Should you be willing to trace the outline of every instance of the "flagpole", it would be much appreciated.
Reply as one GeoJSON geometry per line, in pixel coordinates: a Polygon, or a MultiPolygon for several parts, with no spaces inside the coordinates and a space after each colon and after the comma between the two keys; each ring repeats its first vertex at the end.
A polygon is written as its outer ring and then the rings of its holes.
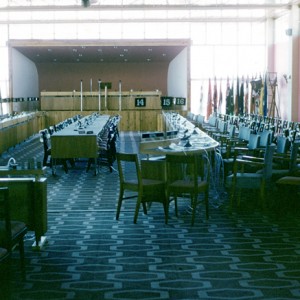
{"type": "Polygon", "coordinates": [[[80,86],[80,109],[82,113],[83,105],[83,83],[81,79],[80,86]]]}
{"type": "Polygon", "coordinates": [[[98,82],[98,92],[99,90],[98,95],[98,108],[100,114],[101,108],[101,79],[99,79],[98,82]]]}

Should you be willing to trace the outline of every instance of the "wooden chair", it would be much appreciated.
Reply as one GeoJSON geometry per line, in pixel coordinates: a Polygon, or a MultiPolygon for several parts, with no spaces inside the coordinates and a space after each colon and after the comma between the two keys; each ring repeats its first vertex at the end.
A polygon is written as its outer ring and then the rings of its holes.
{"type": "Polygon", "coordinates": [[[137,198],[135,209],[134,218],[134,223],[138,222],[137,221],[140,205],[142,204],[144,213],[147,214],[147,208],[146,203],[157,202],[162,203],[164,208],[165,218],[166,225],[168,221],[168,206],[165,191],[165,183],[163,180],[159,180],[143,178],[139,160],[137,154],[133,153],[116,153],[117,162],[119,174],[120,184],[120,191],[116,214],[116,218],[118,221],[122,204],[126,199],[137,198]],[[134,192],[129,194],[124,198],[125,192],[134,192]]]}
{"type": "Polygon", "coordinates": [[[189,155],[179,154],[167,154],[166,157],[167,183],[166,187],[168,203],[170,202],[172,197],[174,197],[175,205],[175,212],[177,217],[178,215],[177,198],[186,196],[183,194],[189,194],[191,199],[192,215],[191,225],[194,225],[196,210],[199,203],[198,196],[200,193],[204,193],[204,197],[206,212],[206,217],[208,220],[209,214],[209,205],[208,201],[209,191],[209,178],[210,170],[207,157],[201,154],[193,154],[189,155]]]}
{"type": "MultiPolygon", "coordinates": [[[[51,130],[53,129],[44,129],[39,132],[40,136],[40,142],[44,143],[43,144],[44,153],[43,158],[43,166],[47,166],[52,167],[51,147],[51,135],[54,131],[51,130]]],[[[65,172],[68,173],[68,167],[66,158],[61,160],[57,160],[56,163],[57,164],[62,164],[65,172]]],[[[74,165],[74,161],[73,159],[69,159],[70,163],[73,165],[74,165]]]]}
{"type": "Polygon", "coordinates": [[[250,156],[244,156],[240,158],[235,159],[233,169],[233,174],[227,176],[226,182],[226,186],[230,192],[230,204],[233,208],[234,201],[237,197],[237,205],[240,206],[241,190],[246,189],[255,189],[260,191],[261,206],[264,207],[265,205],[265,200],[266,184],[270,181],[272,174],[272,164],[273,154],[275,149],[275,145],[273,144],[271,145],[267,145],[263,158],[261,158],[250,156]],[[260,168],[262,171],[253,173],[244,171],[246,166],[254,167],[254,169],[260,168]]]}
{"type": "Polygon", "coordinates": [[[26,271],[25,270],[25,266],[24,245],[24,237],[27,232],[27,227],[25,223],[15,220],[11,220],[10,212],[9,189],[6,187],[1,187],[0,190],[0,247],[6,248],[10,255],[15,246],[18,245],[20,254],[22,272],[26,271]]]}

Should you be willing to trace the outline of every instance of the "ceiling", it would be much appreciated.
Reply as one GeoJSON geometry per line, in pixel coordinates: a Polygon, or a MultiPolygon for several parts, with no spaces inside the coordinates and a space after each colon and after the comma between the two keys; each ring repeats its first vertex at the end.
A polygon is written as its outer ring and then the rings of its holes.
{"type": "Polygon", "coordinates": [[[103,46],[99,45],[88,46],[55,46],[51,45],[39,46],[14,46],[12,47],[20,52],[32,61],[36,63],[114,63],[125,63],[170,62],[186,47],[186,45],[170,46],[167,45],[163,46],[149,45],[143,46],[107,45],[103,46]]]}

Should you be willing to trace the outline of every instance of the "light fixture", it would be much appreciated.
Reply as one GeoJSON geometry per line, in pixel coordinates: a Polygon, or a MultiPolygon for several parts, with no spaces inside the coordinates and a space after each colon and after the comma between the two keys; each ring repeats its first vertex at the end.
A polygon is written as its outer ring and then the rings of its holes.
{"type": "Polygon", "coordinates": [[[82,5],[85,7],[89,7],[90,5],[90,1],[88,0],[82,0],[82,5]]]}

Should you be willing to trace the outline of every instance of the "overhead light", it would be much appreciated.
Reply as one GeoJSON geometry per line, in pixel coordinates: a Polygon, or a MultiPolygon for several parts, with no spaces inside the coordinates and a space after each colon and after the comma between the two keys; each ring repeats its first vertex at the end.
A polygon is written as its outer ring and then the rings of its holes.
{"type": "Polygon", "coordinates": [[[90,1],[88,0],[82,0],[82,5],[85,7],[89,7],[90,5],[90,1]]]}

